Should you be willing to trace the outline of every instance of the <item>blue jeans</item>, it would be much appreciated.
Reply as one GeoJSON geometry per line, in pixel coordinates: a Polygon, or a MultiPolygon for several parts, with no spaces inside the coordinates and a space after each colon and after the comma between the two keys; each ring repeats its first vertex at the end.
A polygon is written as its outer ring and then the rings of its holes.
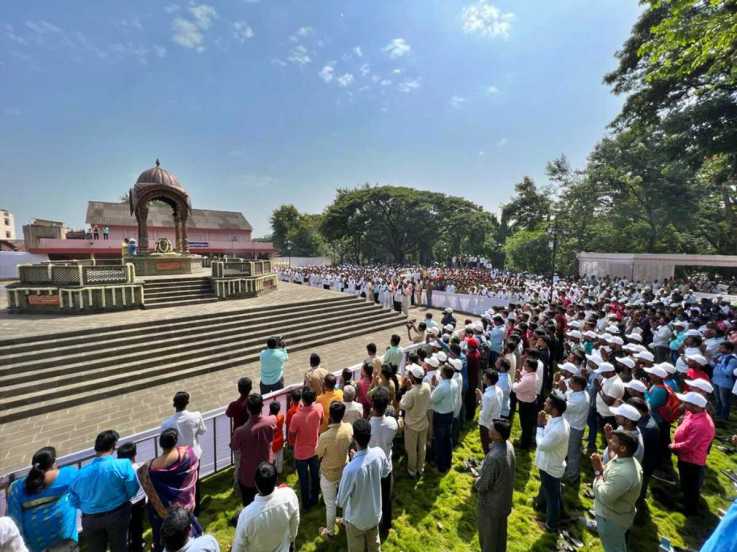
{"type": "Polygon", "coordinates": [[[596,516],[597,530],[605,552],[627,552],[626,535],[626,529],[612,521],[606,519],[600,516],[596,516]]]}
{"type": "Polygon", "coordinates": [[[540,481],[541,479],[540,490],[537,499],[537,503],[540,509],[545,511],[546,515],[546,522],[548,526],[553,529],[557,528],[560,517],[561,503],[562,499],[561,494],[561,480],[540,469],[540,481]]]}
{"type": "Polygon", "coordinates": [[[453,412],[442,414],[433,411],[433,435],[435,460],[438,471],[445,473],[450,469],[452,460],[452,432],[453,412]]]}
{"type": "Polygon", "coordinates": [[[567,482],[572,484],[578,486],[580,479],[580,467],[582,451],[582,444],[583,430],[575,429],[571,427],[570,432],[564,477],[567,482]]]}
{"type": "Polygon", "coordinates": [[[295,462],[299,480],[300,490],[303,508],[306,510],[318,503],[320,485],[319,466],[319,459],[316,455],[308,459],[298,460],[295,462]]]}
{"type": "Polygon", "coordinates": [[[280,380],[273,384],[268,384],[260,383],[260,393],[262,396],[267,394],[284,388],[284,381],[283,376],[280,380]]]}
{"type": "Polygon", "coordinates": [[[724,420],[728,420],[730,411],[732,390],[730,387],[723,387],[716,385],[714,394],[716,399],[717,406],[716,411],[716,418],[724,420]]]}

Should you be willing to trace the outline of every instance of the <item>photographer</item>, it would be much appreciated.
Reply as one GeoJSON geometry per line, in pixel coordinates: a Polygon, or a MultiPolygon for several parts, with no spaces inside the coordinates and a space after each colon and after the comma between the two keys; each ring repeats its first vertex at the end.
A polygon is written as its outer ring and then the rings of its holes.
{"type": "Polygon", "coordinates": [[[426,339],[426,332],[427,328],[425,323],[423,321],[416,325],[416,319],[411,319],[406,322],[409,342],[417,344],[418,343],[424,343],[426,339]]]}
{"type": "Polygon", "coordinates": [[[288,359],[288,355],[286,347],[286,341],[281,337],[272,337],[267,340],[266,349],[261,352],[260,357],[261,368],[260,375],[260,391],[262,395],[284,388],[284,365],[288,359]]]}

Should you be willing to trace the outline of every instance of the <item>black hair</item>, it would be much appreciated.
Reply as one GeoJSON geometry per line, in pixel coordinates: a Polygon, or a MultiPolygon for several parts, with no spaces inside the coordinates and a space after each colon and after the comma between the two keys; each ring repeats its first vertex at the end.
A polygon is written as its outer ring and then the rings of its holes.
{"type": "Polygon", "coordinates": [[[557,393],[553,392],[548,397],[552,404],[553,408],[557,411],[560,416],[566,411],[567,405],[565,398],[561,395],[557,393]]]}
{"type": "Polygon", "coordinates": [[[116,444],[120,437],[117,431],[113,430],[105,430],[97,435],[94,448],[96,452],[112,452],[115,448],[116,444]]]}
{"type": "Polygon", "coordinates": [[[632,436],[627,433],[623,431],[616,430],[611,434],[616,437],[621,445],[625,446],[627,450],[627,455],[630,456],[634,455],[635,451],[636,451],[638,446],[638,442],[632,436]]]}
{"type": "Polygon", "coordinates": [[[290,405],[298,404],[300,402],[301,398],[302,389],[294,389],[289,392],[289,393],[288,397],[290,402],[290,405]]]}
{"type": "Polygon", "coordinates": [[[246,407],[248,411],[251,416],[256,416],[260,415],[263,409],[263,399],[260,393],[252,393],[248,395],[246,402],[246,407]]]}
{"type": "Polygon", "coordinates": [[[453,376],[455,372],[454,368],[448,364],[443,364],[441,368],[441,373],[444,379],[451,379],[453,376]]]}
{"type": "Polygon", "coordinates": [[[348,368],[344,368],[341,373],[341,377],[342,383],[343,386],[347,385],[351,382],[353,378],[353,374],[352,370],[348,368]]]}
{"type": "Polygon", "coordinates": [[[370,441],[371,437],[371,427],[369,422],[362,418],[360,418],[353,422],[353,434],[355,442],[363,449],[365,449],[370,441]]]}
{"type": "Polygon", "coordinates": [[[161,433],[159,437],[159,444],[162,449],[167,450],[171,450],[177,445],[179,434],[176,428],[168,428],[161,433]]]}
{"type": "Polygon", "coordinates": [[[24,482],[25,491],[29,494],[34,494],[39,492],[45,488],[45,472],[52,468],[56,461],[56,449],[50,446],[41,448],[33,455],[32,462],[32,466],[24,482]]]}
{"type": "Polygon", "coordinates": [[[538,367],[538,363],[536,359],[528,358],[525,363],[525,367],[528,368],[532,368],[532,371],[536,371],[538,367]]]}
{"type": "Polygon", "coordinates": [[[343,419],[345,412],[346,408],[344,403],[340,401],[333,401],[329,406],[329,421],[332,423],[340,423],[343,419]]]}
{"type": "Polygon", "coordinates": [[[587,384],[587,381],[585,377],[580,375],[575,375],[571,377],[571,381],[585,388],[587,384]]]}
{"type": "Polygon", "coordinates": [[[459,343],[454,342],[449,346],[450,352],[456,356],[456,357],[460,357],[461,355],[461,348],[459,343]]]}
{"type": "Polygon", "coordinates": [[[484,376],[489,380],[490,384],[491,385],[495,385],[498,381],[499,377],[497,371],[492,369],[488,369],[484,371],[484,376]]]}
{"type": "Polygon", "coordinates": [[[325,389],[334,390],[337,382],[337,380],[334,374],[330,373],[327,373],[323,381],[323,384],[325,389]]]}
{"type": "Polygon", "coordinates": [[[649,408],[645,400],[639,397],[631,397],[627,399],[626,403],[634,407],[642,414],[646,414],[649,412],[649,408]]]}
{"type": "Polygon", "coordinates": [[[167,550],[179,550],[185,545],[189,537],[192,524],[192,513],[181,507],[174,507],[170,509],[162,523],[160,531],[160,544],[167,550]]]}
{"type": "Polygon", "coordinates": [[[247,377],[243,377],[238,380],[237,386],[239,394],[243,396],[247,396],[251,392],[252,388],[252,382],[251,378],[247,377]]]}
{"type": "Polygon", "coordinates": [[[173,405],[178,412],[185,409],[189,403],[190,399],[189,393],[185,391],[180,391],[175,394],[173,401],[173,405]]]}
{"type": "Polygon", "coordinates": [[[266,344],[268,349],[273,349],[277,347],[277,339],[274,337],[270,337],[269,339],[268,337],[266,344]]]}
{"type": "Polygon", "coordinates": [[[281,410],[281,406],[279,402],[277,401],[272,401],[269,405],[269,409],[270,415],[277,415],[280,411],[281,410]]]}
{"type": "Polygon", "coordinates": [[[373,364],[369,361],[365,361],[362,366],[363,373],[364,371],[368,377],[372,377],[373,375],[373,364]]]}
{"type": "Polygon", "coordinates": [[[728,352],[734,352],[735,347],[733,343],[728,341],[724,341],[720,343],[720,347],[721,346],[725,347],[728,352]]]}
{"type": "Polygon", "coordinates": [[[308,406],[312,404],[316,400],[316,395],[313,389],[309,386],[305,386],[302,390],[301,397],[303,403],[308,406]]]}
{"type": "Polygon", "coordinates": [[[498,360],[499,366],[499,370],[503,372],[507,372],[511,369],[511,365],[509,361],[505,358],[499,358],[498,360]]]}
{"type": "Polygon", "coordinates": [[[393,346],[398,346],[401,340],[401,338],[399,335],[395,334],[393,334],[390,339],[390,344],[393,346]]]}
{"type": "Polygon", "coordinates": [[[528,348],[525,352],[528,357],[528,360],[532,359],[536,360],[540,358],[540,354],[538,350],[534,349],[528,348]]]}
{"type": "Polygon", "coordinates": [[[366,348],[369,355],[370,354],[371,355],[376,354],[377,350],[377,348],[376,344],[372,342],[372,343],[367,344],[366,348]]]}
{"type": "Polygon", "coordinates": [[[502,436],[505,441],[507,441],[511,434],[511,425],[510,421],[503,418],[495,418],[492,422],[495,430],[502,436]]]}
{"type": "Polygon", "coordinates": [[[372,400],[372,407],[376,414],[380,416],[384,415],[389,403],[390,397],[388,390],[384,387],[377,387],[372,394],[371,398],[372,400]]]}
{"type": "Polygon", "coordinates": [[[122,459],[126,459],[133,460],[137,453],[137,446],[135,442],[126,442],[119,446],[117,450],[117,458],[122,459]]]}
{"type": "Polygon", "coordinates": [[[309,358],[309,362],[310,366],[314,368],[320,365],[321,361],[321,357],[316,353],[311,353],[309,358]]]}
{"type": "Polygon", "coordinates": [[[274,465],[263,460],[257,467],[255,472],[254,479],[255,485],[259,493],[263,496],[270,495],[275,489],[277,481],[277,472],[274,465]]]}

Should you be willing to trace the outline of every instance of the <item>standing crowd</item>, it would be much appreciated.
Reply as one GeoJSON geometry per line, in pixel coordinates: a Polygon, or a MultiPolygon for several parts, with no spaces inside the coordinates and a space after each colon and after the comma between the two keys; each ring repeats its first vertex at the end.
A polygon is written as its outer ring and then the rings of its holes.
{"type": "MultiPolygon", "coordinates": [[[[398,476],[421,480],[429,470],[442,475],[450,471],[463,428],[478,431],[483,455],[470,465],[478,502],[478,538],[483,552],[507,550],[507,520],[513,508],[517,455],[533,454],[540,485],[534,504],[542,530],[555,533],[573,521],[561,487],[580,487],[584,463],[590,464],[594,479],[588,491],[595,505],[588,526],[597,532],[606,552],[628,551],[630,529],[647,508],[646,499],[653,479],[681,489],[672,506],[692,515],[705,507],[700,497],[716,426],[729,420],[733,393],[737,393],[736,314],[730,305],[718,300],[698,301],[673,281],[646,285],[604,280],[558,282],[553,287],[533,278],[525,292],[530,299],[489,310],[479,320],[463,319],[447,308],[440,321],[428,310],[423,321],[407,321],[407,348],[395,334],[383,353],[371,342],[359,372],[330,373],[313,352],[301,388],[290,390],[286,403],[264,400],[264,395],[284,388],[288,344],[281,337],[270,338],[262,355],[259,394],[248,377],[237,381],[238,396],[225,410],[232,423],[230,444],[235,462],[234,485],[244,507],[234,520],[233,551],[291,550],[299,533],[300,513],[324,507],[323,539],[333,541],[341,528],[350,551],[378,551],[392,529],[394,482],[398,476]],[[278,482],[290,465],[298,473],[299,493],[278,482]],[[519,423],[519,439],[510,441],[514,423],[519,423]],[[397,459],[404,456],[400,474],[397,459]]],[[[12,483],[8,491],[8,515],[0,523],[17,526],[19,543],[33,552],[76,550],[78,511],[89,551],[141,552],[144,517],[153,530],[153,551],[219,550],[216,540],[205,534],[198,520],[201,440],[206,428],[200,413],[188,411],[189,395],[180,391],[173,399],[174,414],[162,423],[157,457],[139,465],[134,443],[118,444],[118,433],[106,430],[95,439],[95,459],[81,468],[57,466],[55,449],[45,446],[34,455],[29,475],[12,483]]],[[[733,550],[737,508],[733,507],[702,550],[733,550]]],[[[374,301],[371,282],[408,275],[413,285],[415,266],[379,276],[349,270],[355,289],[374,301]]],[[[509,277],[501,286],[524,287],[524,277],[509,277]]],[[[473,269],[486,275],[477,286],[494,285],[488,270],[473,269]]],[[[329,268],[305,273],[329,275],[329,268]]]]}

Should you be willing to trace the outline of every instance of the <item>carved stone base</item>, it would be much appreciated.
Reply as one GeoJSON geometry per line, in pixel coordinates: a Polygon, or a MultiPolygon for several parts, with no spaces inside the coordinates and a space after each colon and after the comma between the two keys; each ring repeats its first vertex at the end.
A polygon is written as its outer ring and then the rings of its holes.
{"type": "Polygon", "coordinates": [[[173,275],[192,274],[192,257],[183,255],[172,254],[170,255],[145,255],[125,257],[124,262],[133,264],[135,267],[136,276],[150,276],[173,275]]]}

